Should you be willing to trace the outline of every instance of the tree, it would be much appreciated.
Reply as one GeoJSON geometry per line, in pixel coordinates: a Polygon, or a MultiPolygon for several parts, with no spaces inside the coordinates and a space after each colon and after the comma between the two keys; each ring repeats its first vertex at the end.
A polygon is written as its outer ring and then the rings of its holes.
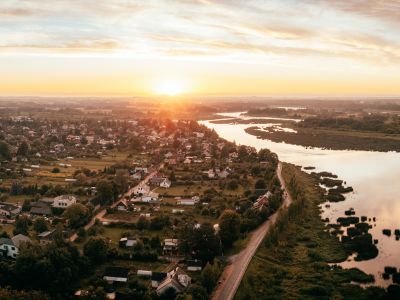
{"type": "Polygon", "coordinates": [[[214,227],[209,223],[204,223],[199,227],[194,228],[191,234],[191,239],[190,243],[191,245],[191,249],[194,257],[204,262],[209,262],[213,260],[216,256],[221,254],[221,243],[219,237],[215,233],[214,227]]]}
{"type": "Polygon", "coordinates": [[[114,181],[117,186],[120,193],[121,193],[125,192],[128,188],[129,183],[128,178],[128,173],[126,169],[118,169],[116,172],[114,181]]]}
{"type": "Polygon", "coordinates": [[[17,218],[15,223],[15,227],[14,232],[13,230],[14,235],[21,234],[28,235],[29,226],[31,222],[30,222],[29,218],[25,215],[22,215],[17,218]]]}
{"type": "Polygon", "coordinates": [[[112,204],[115,199],[115,193],[113,185],[109,182],[104,180],[100,181],[99,181],[96,188],[97,190],[97,196],[100,201],[101,204],[112,204]]]}
{"type": "Polygon", "coordinates": [[[78,237],[82,238],[82,239],[86,237],[87,234],[85,229],[82,227],[80,227],[77,232],[78,237]]]}
{"type": "Polygon", "coordinates": [[[238,187],[239,186],[237,181],[236,180],[232,180],[228,182],[227,188],[230,190],[236,190],[238,187]]]}
{"type": "Polygon", "coordinates": [[[223,246],[227,248],[232,246],[233,243],[239,238],[240,230],[240,224],[241,222],[240,217],[235,211],[231,210],[225,210],[222,214],[219,220],[219,224],[220,232],[219,232],[223,246]]]}
{"type": "Polygon", "coordinates": [[[201,273],[201,282],[203,286],[204,286],[208,293],[211,293],[215,285],[216,281],[216,279],[214,275],[212,265],[211,267],[210,263],[207,263],[207,264],[201,273]]]}
{"type": "Polygon", "coordinates": [[[27,156],[29,149],[29,144],[25,141],[23,141],[19,146],[17,150],[17,156],[27,156]]]}
{"type": "Polygon", "coordinates": [[[140,216],[136,224],[137,229],[141,230],[149,228],[149,225],[150,223],[147,217],[143,216],[140,216]]]}
{"type": "Polygon", "coordinates": [[[76,203],[71,205],[64,211],[63,216],[67,218],[69,223],[68,222],[69,227],[74,228],[80,227],[81,226],[87,223],[89,216],[88,208],[80,203],[76,203]]]}
{"type": "Polygon", "coordinates": [[[104,238],[98,237],[91,237],[85,244],[83,249],[84,255],[88,257],[92,262],[93,263],[99,263],[104,262],[106,258],[108,253],[108,244],[104,238]]]}
{"type": "Polygon", "coordinates": [[[21,248],[14,267],[15,275],[15,287],[31,290],[40,290],[45,291],[57,299],[61,299],[65,298],[64,294],[72,292],[76,283],[87,268],[87,264],[80,254],[78,249],[74,246],[70,244],[62,244],[51,243],[47,245],[41,245],[33,243],[21,248]]]}
{"type": "Polygon", "coordinates": [[[169,177],[169,180],[172,182],[176,182],[176,177],[174,172],[172,171],[169,177]]]}
{"type": "Polygon", "coordinates": [[[206,289],[208,293],[212,292],[217,282],[221,272],[221,267],[220,262],[216,259],[214,259],[213,264],[208,263],[201,273],[201,280],[202,286],[206,289]]]}
{"type": "Polygon", "coordinates": [[[267,186],[266,185],[265,181],[262,179],[260,179],[256,181],[255,185],[255,189],[266,189],[267,186]]]}
{"type": "Polygon", "coordinates": [[[11,158],[10,146],[5,142],[4,141],[0,141],[0,157],[1,159],[10,160],[11,158]]]}
{"type": "Polygon", "coordinates": [[[33,225],[34,230],[38,233],[40,233],[48,230],[48,224],[46,220],[42,217],[38,217],[34,222],[33,225]]]}
{"type": "Polygon", "coordinates": [[[9,288],[0,288],[0,299],[15,300],[50,300],[49,296],[41,292],[37,291],[24,291],[12,290],[9,288]]]}

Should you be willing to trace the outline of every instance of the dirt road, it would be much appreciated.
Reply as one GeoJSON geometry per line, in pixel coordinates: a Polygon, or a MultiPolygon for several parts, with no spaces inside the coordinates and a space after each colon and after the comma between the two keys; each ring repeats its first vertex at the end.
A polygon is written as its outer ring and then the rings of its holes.
{"type": "Polygon", "coordinates": [[[266,221],[254,231],[252,232],[248,243],[242,251],[236,255],[229,257],[230,264],[225,269],[220,278],[221,282],[216,289],[212,297],[213,300],[229,300],[233,299],[248,266],[252,258],[255,254],[263,239],[269,229],[276,221],[279,210],[283,209],[289,206],[292,201],[292,199],[286,189],[286,185],[282,176],[282,164],[280,161],[277,168],[277,174],[284,192],[284,200],[281,207],[277,212],[270,216],[268,220],[266,221]]]}

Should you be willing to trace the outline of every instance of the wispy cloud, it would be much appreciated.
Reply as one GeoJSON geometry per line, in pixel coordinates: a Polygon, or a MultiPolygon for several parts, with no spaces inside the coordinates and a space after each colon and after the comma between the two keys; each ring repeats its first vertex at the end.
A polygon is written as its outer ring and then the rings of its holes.
{"type": "Polygon", "coordinates": [[[0,48],[10,50],[22,50],[31,49],[44,52],[113,52],[126,51],[175,57],[218,56],[232,55],[247,60],[256,55],[258,59],[263,56],[268,59],[273,56],[294,58],[308,56],[342,59],[349,59],[373,63],[400,62],[400,34],[397,27],[389,25],[400,21],[400,1],[390,0],[384,1],[374,0],[370,1],[352,0],[313,1],[307,0],[293,2],[288,0],[264,1],[210,0],[132,1],[102,0],[95,1],[85,0],[77,1],[23,0],[19,1],[3,0],[0,4],[0,48]]]}

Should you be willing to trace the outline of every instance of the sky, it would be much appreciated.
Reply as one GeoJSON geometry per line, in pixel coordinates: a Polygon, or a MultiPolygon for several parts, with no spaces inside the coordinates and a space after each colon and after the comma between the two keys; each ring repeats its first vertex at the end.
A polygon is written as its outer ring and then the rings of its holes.
{"type": "Polygon", "coordinates": [[[217,0],[47,0],[0,0],[0,95],[155,95],[160,94],[223,95],[400,95],[400,0],[272,0],[255,1],[217,0]]]}

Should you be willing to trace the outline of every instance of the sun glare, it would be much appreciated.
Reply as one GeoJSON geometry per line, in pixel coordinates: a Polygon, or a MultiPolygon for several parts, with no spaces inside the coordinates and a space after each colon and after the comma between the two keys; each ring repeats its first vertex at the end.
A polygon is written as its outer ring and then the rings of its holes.
{"type": "Polygon", "coordinates": [[[156,94],[171,96],[176,96],[181,94],[184,92],[184,88],[182,83],[178,82],[165,82],[158,84],[154,89],[156,94]]]}

